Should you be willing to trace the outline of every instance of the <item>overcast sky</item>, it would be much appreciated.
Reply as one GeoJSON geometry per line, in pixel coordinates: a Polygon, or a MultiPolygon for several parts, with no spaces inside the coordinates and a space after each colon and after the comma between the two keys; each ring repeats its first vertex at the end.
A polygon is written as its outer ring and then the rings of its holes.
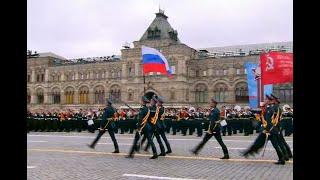
{"type": "Polygon", "coordinates": [[[134,41],[139,40],[147,28],[155,17],[155,13],[158,12],[159,6],[164,10],[172,27],[178,31],[178,37],[182,43],[194,48],[198,48],[222,46],[273,42],[292,41],[293,37],[293,5],[292,0],[117,0],[27,0],[27,45],[28,49],[35,50],[39,52],[52,52],[67,58],[78,58],[83,57],[106,56],[115,54],[120,55],[120,50],[126,41],[130,43],[134,41]]]}

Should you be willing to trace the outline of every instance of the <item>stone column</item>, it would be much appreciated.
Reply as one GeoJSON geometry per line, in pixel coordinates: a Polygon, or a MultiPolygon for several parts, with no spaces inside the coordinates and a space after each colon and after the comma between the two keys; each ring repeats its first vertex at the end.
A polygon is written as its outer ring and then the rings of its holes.
{"type": "Polygon", "coordinates": [[[229,70],[228,75],[232,76],[236,75],[236,69],[234,68],[230,68],[229,67],[228,72],[229,70]]]}
{"type": "Polygon", "coordinates": [[[31,78],[31,82],[35,82],[36,81],[36,77],[35,70],[32,70],[31,78]]]}
{"type": "Polygon", "coordinates": [[[122,65],[122,73],[121,71],[122,75],[121,73],[122,78],[127,78],[127,73],[128,69],[127,71],[127,66],[124,62],[122,65]]]}
{"type": "Polygon", "coordinates": [[[48,82],[49,80],[49,70],[47,69],[45,69],[45,82],[48,82]]]}
{"type": "Polygon", "coordinates": [[[95,79],[96,78],[94,72],[90,71],[92,72],[89,72],[89,79],[95,79]]]}
{"type": "Polygon", "coordinates": [[[135,63],[135,76],[138,76],[139,74],[139,63],[135,63]]]}
{"type": "Polygon", "coordinates": [[[213,69],[208,69],[208,75],[209,77],[213,75],[213,69]]]}
{"type": "Polygon", "coordinates": [[[95,101],[94,96],[94,92],[93,91],[89,91],[88,97],[89,103],[90,104],[94,104],[94,99],[95,101]]]}
{"type": "Polygon", "coordinates": [[[75,80],[78,80],[79,78],[79,73],[77,71],[75,74],[75,80]]]}
{"type": "Polygon", "coordinates": [[[64,90],[62,90],[60,96],[60,104],[66,104],[66,96],[64,90]]]}
{"type": "Polygon", "coordinates": [[[80,100],[79,102],[79,91],[74,91],[74,97],[73,95],[74,100],[73,98],[73,104],[79,104],[80,100]]]}
{"type": "Polygon", "coordinates": [[[50,102],[49,95],[50,97],[50,92],[45,91],[44,94],[44,104],[49,104],[50,102]]]}
{"type": "Polygon", "coordinates": [[[36,104],[36,100],[37,96],[36,98],[36,93],[34,92],[29,93],[31,94],[31,99],[30,104],[36,104]]]}
{"type": "Polygon", "coordinates": [[[62,72],[61,77],[61,81],[65,81],[66,79],[65,80],[66,77],[64,72],[62,72]]]}

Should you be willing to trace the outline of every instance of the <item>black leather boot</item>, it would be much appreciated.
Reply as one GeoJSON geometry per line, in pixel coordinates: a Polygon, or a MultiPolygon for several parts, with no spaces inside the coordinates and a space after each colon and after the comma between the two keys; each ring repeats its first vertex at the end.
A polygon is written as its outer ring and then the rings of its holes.
{"type": "Polygon", "coordinates": [[[275,163],[273,164],[280,165],[285,165],[285,161],[284,160],[280,160],[275,163]]]}
{"type": "Polygon", "coordinates": [[[155,154],[151,157],[149,158],[152,159],[157,159],[159,157],[157,156],[159,155],[155,154]]]}
{"type": "Polygon", "coordinates": [[[116,149],[116,150],[111,153],[120,153],[118,149],[116,149]]]}
{"type": "Polygon", "coordinates": [[[227,154],[226,154],[221,158],[219,159],[229,159],[229,155],[227,154]]]}

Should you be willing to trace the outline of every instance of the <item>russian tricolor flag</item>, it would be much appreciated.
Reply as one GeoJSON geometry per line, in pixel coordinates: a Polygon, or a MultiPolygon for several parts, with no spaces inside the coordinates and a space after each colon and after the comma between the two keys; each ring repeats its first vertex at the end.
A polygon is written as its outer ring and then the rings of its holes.
{"type": "Polygon", "coordinates": [[[172,77],[172,71],[166,58],[157,50],[156,49],[145,46],[142,46],[142,62],[144,75],[150,72],[160,72],[161,74],[165,74],[169,76],[170,77],[172,77]]]}

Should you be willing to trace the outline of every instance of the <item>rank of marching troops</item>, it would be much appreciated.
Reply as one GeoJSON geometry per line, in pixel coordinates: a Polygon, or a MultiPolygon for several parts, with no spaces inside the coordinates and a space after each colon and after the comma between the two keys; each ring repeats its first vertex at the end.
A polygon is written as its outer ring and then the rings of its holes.
{"type": "MultiPolygon", "coordinates": [[[[213,97],[209,100],[211,109],[205,114],[209,120],[207,131],[203,139],[195,148],[190,151],[196,156],[213,135],[221,147],[224,155],[221,159],[230,159],[228,150],[221,137],[227,132],[231,135],[232,131],[237,130],[234,122],[227,118],[242,117],[245,119],[242,123],[245,135],[252,134],[253,129],[250,122],[249,117],[254,119],[257,125],[259,134],[254,142],[246,151],[241,154],[246,157],[259,153],[263,148],[263,154],[269,139],[278,156],[278,162],[275,164],[283,164],[293,157],[291,150],[283,136],[283,128],[292,124],[293,111],[291,110],[290,106],[286,105],[280,108],[280,99],[271,94],[271,96],[266,96],[266,101],[260,106],[261,110],[251,111],[247,107],[243,111],[236,106],[233,111],[223,106],[221,112],[217,107],[217,102],[213,97]],[[236,111],[242,113],[235,113],[236,111]]],[[[133,143],[127,158],[133,158],[135,153],[140,151],[145,141],[147,141],[144,150],[147,151],[150,146],[154,155],[149,159],[155,159],[161,156],[172,153],[172,149],[166,135],[165,110],[163,106],[164,101],[164,97],[153,96],[150,101],[144,96],[141,97],[141,108],[137,111],[128,106],[133,112],[137,121],[134,128],[135,132],[133,143]],[[160,148],[160,153],[158,153],[155,143],[152,141],[156,137],[156,141],[160,148]]],[[[91,111],[87,112],[85,121],[81,122],[87,122],[89,131],[93,131],[96,129],[91,125],[98,124],[93,122],[93,118],[97,116],[101,117],[98,130],[100,130],[92,143],[87,145],[93,149],[107,130],[113,142],[114,149],[113,153],[119,153],[120,151],[115,135],[118,129],[117,125],[120,121],[125,119],[125,115],[113,107],[111,99],[107,99],[107,104],[103,111],[98,115],[91,111]]],[[[195,129],[197,129],[198,136],[202,136],[202,129],[203,122],[190,123],[190,119],[195,119],[196,115],[193,108],[188,112],[188,108],[184,108],[176,114],[176,120],[171,122],[174,135],[178,128],[184,136],[188,128],[191,135],[195,129]],[[191,123],[195,128],[190,128],[191,123]]],[[[38,120],[43,120],[51,123],[60,121],[60,127],[72,126],[73,125],[65,123],[73,117],[79,120],[84,120],[81,115],[86,113],[78,112],[73,115],[69,112],[59,114],[55,113],[46,115],[51,119],[46,119],[43,115],[37,116],[38,120]]],[[[284,130],[286,135],[290,135],[293,131],[289,128],[284,130]]],[[[53,124],[57,127],[59,124],[53,124]]],[[[30,113],[27,118],[30,118],[30,113]]]]}
{"type": "MultiPolygon", "coordinates": [[[[90,109],[88,110],[84,110],[80,109],[79,111],[75,110],[71,110],[34,113],[28,112],[27,117],[27,123],[28,131],[66,131],[64,132],[76,131],[80,132],[86,130],[93,133],[99,126],[101,119],[102,119],[103,109],[95,110],[90,109]]],[[[192,135],[195,133],[200,138],[203,134],[203,130],[207,129],[209,125],[209,109],[199,108],[195,109],[194,107],[189,108],[184,107],[179,110],[171,108],[165,108],[164,121],[166,125],[165,132],[174,135],[178,133],[184,135],[192,135]]],[[[243,108],[239,106],[231,107],[222,106],[220,112],[220,118],[225,119],[228,124],[220,129],[223,136],[230,136],[239,133],[243,133],[247,136],[255,132],[258,133],[261,131],[261,122],[257,120],[257,110],[251,109],[247,106],[243,108]]],[[[138,109],[118,109],[115,115],[115,127],[114,132],[122,134],[127,133],[133,134],[137,121],[137,113],[138,109]]],[[[288,105],[284,105],[280,124],[281,130],[285,136],[290,136],[293,132],[293,113],[292,108],[288,105]]]]}

